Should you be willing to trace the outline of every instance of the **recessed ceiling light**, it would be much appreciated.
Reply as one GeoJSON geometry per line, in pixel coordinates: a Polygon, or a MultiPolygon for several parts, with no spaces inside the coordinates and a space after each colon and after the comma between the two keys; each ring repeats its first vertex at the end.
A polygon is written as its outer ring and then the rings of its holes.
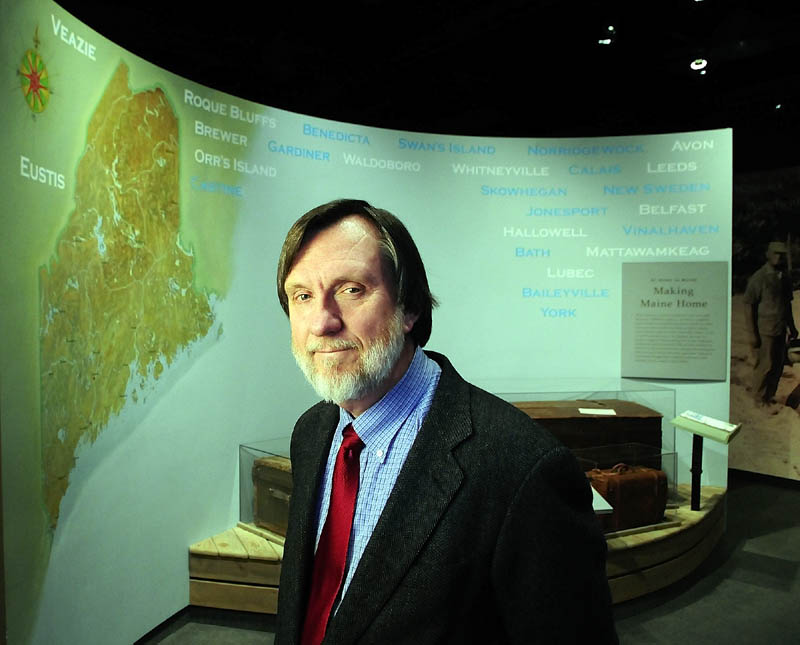
{"type": "Polygon", "coordinates": [[[693,70],[697,71],[702,70],[707,67],[708,63],[706,59],[698,58],[691,62],[690,66],[693,70]]]}

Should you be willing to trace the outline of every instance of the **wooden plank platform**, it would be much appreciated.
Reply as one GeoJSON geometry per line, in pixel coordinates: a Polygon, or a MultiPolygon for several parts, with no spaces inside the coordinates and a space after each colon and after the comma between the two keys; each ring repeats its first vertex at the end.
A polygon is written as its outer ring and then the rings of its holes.
{"type": "Polygon", "coordinates": [[[190,604],[198,606],[271,614],[277,614],[278,588],[236,583],[228,583],[210,580],[190,579],[190,604]]]}
{"type": "MultiPolygon", "coordinates": [[[[688,575],[706,559],[724,532],[725,514],[725,487],[702,487],[700,511],[690,510],[690,486],[678,485],[679,505],[668,509],[662,524],[607,534],[608,555],[606,568],[613,602],[618,603],[644,595],[665,587],[688,575]]],[[[190,605],[276,614],[280,569],[283,552],[283,538],[250,524],[241,523],[235,527],[191,546],[189,550],[190,588],[190,605]]]]}
{"type": "Polygon", "coordinates": [[[664,528],[650,527],[646,530],[631,534],[625,532],[607,535],[608,550],[607,571],[613,602],[618,603],[647,594],[670,585],[684,577],[699,566],[709,555],[724,531],[725,515],[725,487],[703,487],[701,494],[701,509],[695,512],[690,509],[690,486],[686,484],[677,486],[681,501],[677,508],[667,510],[665,518],[669,523],[664,528]]]}
{"type": "Polygon", "coordinates": [[[277,600],[283,545],[272,542],[255,526],[241,524],[217,535],[200,541],[189,547],[190,605],[249,611],[274,614],[277,610],[277,600]]]}

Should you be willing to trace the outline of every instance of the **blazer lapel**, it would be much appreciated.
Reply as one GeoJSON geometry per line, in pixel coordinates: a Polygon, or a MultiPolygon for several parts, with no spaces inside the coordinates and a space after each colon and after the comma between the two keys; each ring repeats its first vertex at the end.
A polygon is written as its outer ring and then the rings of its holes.
{"type": "Polygon", "coordinates": [[[296,630],[295,637],[299,643],[312,576],[316,533],[316,497],[324,471],[332,436],[338,422],[338,407],[330,404],[319,404],[319,409],[309,411],[310,417],[303,425],[309,432],[293,437],[292,456],[293,485],[290,514],[289,529],[286,537],[285,554],[295,554],[291,562],[283,561],[282,566],[287,575],[281,577],[280,590],[280,610],[286,612],[288,623],[293,625],[296,630]]]}
{"type": "Polygon", "coordinates": [[[461,483],[463,474],[451,451],[471,434],[468,387],[444,357],[429,353],[443,368],[432,406],[422,426],[362,557],[349,588],[336,614],[330,621],[324,642],[354,642],[367,628],[392,594],[423,547],[451,502],[461,483]]]}

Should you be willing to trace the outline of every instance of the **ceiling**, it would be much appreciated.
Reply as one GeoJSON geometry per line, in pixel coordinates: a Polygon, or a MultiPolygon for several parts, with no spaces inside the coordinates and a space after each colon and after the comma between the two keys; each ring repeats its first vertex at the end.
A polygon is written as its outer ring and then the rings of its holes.
{"type": "Polygon", "coordinates": [[[181,3],[150,2],[97,4],[65,0],[58,3],[85,23],[124,48],[179,75],[258,103],[331,119],[398,129],[454,134],[538,137],[632,134],[734,127],[734,168],[747,170],[800,164],[800,78],[798,44],[800,3],[745,0],[663,0],[615,1],[497,0],[491,3],[466,0],[459,2],[362,0],[321,6],[237,3],[205,9],[181,3]],[[710,61],[704,75],[688,67],[699,56],[710,61]],[[597,43],[611,36],[611,45],[597,43]]]}

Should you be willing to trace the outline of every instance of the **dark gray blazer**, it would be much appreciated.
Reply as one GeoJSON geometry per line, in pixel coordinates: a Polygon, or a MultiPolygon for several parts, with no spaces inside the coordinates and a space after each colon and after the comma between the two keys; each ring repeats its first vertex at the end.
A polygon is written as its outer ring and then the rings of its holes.
{"type": "MultiPolygon", "coordinates": [[[[336,615],[331,619],[323,642],[327,644],[529,643],[616,643],[605,569],[606,545],[592,512],[590,487],[571,453],[518,409],[464,381],[444,356],[427,352],[443,369],[430,412],[423,424],[336,615]]],[[[338,416],[338,406],[320,403],[308,410],[296,423],[291,444],[293,485],[279,594],[276,643],[283,645],[299,643],[312,572],[315,537],[315,500],[338,416]]]]}

